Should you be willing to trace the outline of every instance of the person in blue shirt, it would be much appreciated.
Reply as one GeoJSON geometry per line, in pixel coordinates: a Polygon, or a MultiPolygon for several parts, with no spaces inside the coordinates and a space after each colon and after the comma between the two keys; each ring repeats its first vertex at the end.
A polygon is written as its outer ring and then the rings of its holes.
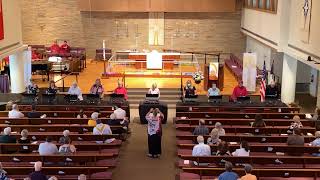
{"type": "Polygon", "coordinates": [[[213,96],[219,96],[220,94],[220,90],[215,86],[217,85],[213,83],[211,88],[209,88],[208,92],[207,96],[208,94],[208,97],[213,96]]]}
{"type": "Polygon", "coordinates": [[[232,171],[233,166],[231,162],[226,161],[225,164],[225,169],[226,171],[219,175],[218,180],[237,180],[239,178],[237,174],[236,173],[232,171]]]}

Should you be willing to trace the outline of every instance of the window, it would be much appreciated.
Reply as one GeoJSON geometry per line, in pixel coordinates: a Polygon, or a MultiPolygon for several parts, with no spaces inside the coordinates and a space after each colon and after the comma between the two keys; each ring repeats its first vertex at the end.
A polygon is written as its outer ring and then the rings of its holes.
{"type": "Polygon", "coordinates": [[[277,8],[278,0],[245,0],[244,6],[246,7],[244,8],[254,9],[260,11],[271,13],[277,13],[277,8]]]}

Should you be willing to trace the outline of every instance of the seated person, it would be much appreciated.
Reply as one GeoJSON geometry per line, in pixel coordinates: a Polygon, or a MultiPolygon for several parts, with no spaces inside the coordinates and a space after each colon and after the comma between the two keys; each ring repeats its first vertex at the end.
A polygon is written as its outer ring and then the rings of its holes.
{"type": "Polygon", "coordinates": [[[252,124],[251,127],[266,127],[266,125],[261,114],[256,114],[255,116],[255,120],[252,124]]]}
{"type": "Polygon", "coordinates": [[[38,151],[40,155],[53,155],[57,153],[58,153],[58,149],[56,145],[53,142],[52,144],[52,140],[51,137],[47,137],[46,140],[46,142],[41,143],[39,146],[38,151]]]}
{"type": "Polygon", "coordinates": [[[88,120],[88,125],[92,127],[95,127],[96,126],[96,122],[98,119],[100,114],[98,110],[97,110],[91,114],[91,119],[88,120]]]}
{"type": "Polygon", "coordinates": [[[304,145],[304,137],[303,137],[300,129],[299,128],[295,128],[293,131],[293,134],[288,137],[287,142],[288,145],[304,145]]]}
{"type": "Polygon", "coordinates": [[[243,80],[239,81],[237,86],[234,88],[231,98],[233,101],[237,101],[238,96],[239,97],[243,97],[248,96],[248,93],[246,87],[243,86],[243,81],[241,81],[243,80]]]}
{"type": "Polygon", "coordinates": [[[81,174],[78,176],[78,180],[87,180],[87,178],[85,174],[81,174]]]}
{"type": "Polygon", "coordinates": [[[289,127],[288,133],[292,133],[292,130],[296,128],[298,128],[299,129],[303,127],[302,122],[301,124],[300,117],[297,115],[296,115],[293,117],[293,121],[289,127]]]}
{"type": "Polygon", "coordinates": [[[279,94],[279,89],[276,85],[276,84],[272,79],[269,85],[267,85],[266,90],[266,97],[268,96],[278,98],[280,93],[279,94]]]}
{"type": "Polygon", "coordinates": [[[39,91],[39,87],[38,89],[37,83],[36,85],[33,79],[30,79],[30,83],[29,84],[26,88],[26,93],[29,94],[37,94],[39,91]]]}
{"type": "Polygon", "coordinates": [[[88,117],[86,116],[88,115],[84,114],[84,110],[82,108],[79,110],[79,114],[77,116],[78,119],[84,118],[85,119],[88,117]]]}
{"type": "Polygon", "coordinates": [[[72,86],[69,88],[68,93],[70,95],[77,95],[79,100],[83,100],[82,94],[81,90],[77,84],[77,82],[73,82],[72,86]]]}
{"type": "Polygon", "coordinates": [[[203,135],[201,136],[207,135],[209,134],[209,130],[208,127],[205,126],[205,121],[204,119],[200,119],[199,121],[199,125],[194,129],[193,134],[194,135],[203,135]]]}
{"type": "Polygon", "coordinates": [[[226,161],[225,164],[225,172],[224,172],[221,174],[219,176],[216,180],[236,180],[238,179],[238,175],[234,172],[232,170],[233,166],[231,162],[226,161]]]}
{"type": "Polygon", "coordinates": [[[100,79],[96,79],[95,84],[93,84],[90,90],[90,94],[93,94],[100,95],[101,98],[104,92],[104,89],[101,83],[101,80],[100,79]]]}
{"type": "Polygon", "coordinates": [[[60,52],[60,48],[58,44],[57,45],[57,41],[54,41],[50,48],[51,54],[59,54],[60,52]]]}
{"type": "Polygon", "coordinates": [[[216,122],[215,124],[215,128],[213,128],[218,130],[218,135],[220,136],[224,136],[225,135],[225,131],[221,123],[220,122],[216,122]]]}
{"type": "Polygon", "coordinates": [[[189,96],[196,95],[196,88],[192,85],[191,80],[188,80],[185,87],[184,88],[184,97],[189,96]]]}
{"type": "Polygon", "coordinates": [[[240,178],[240,180],[257,180],[257,177],[256,176],[251,174],[253,168],[252,167],[250,164],[245,164],[244,167],[245,175],[240,178]]]}
{"type": "Polygon", "coordinates": [[[35,171],[30,174],[29,175],[30,180],[47,180],[48,178],[42,171],[41,173],[42,166],[42,162],[38,161],[37,163],[36,161],[34,165],[35,171]]]}
{"type": "Polygon", "coordinates": [[[24,114],[19,111],[19,108],[17,104],[13,104],[12,106],[12,110],[10,112],[9,110],[8,117],[11,118],[23,118],[24,116],[24,114]]]}
{"type": "Polygon", "coordinates": [[[148,90],[148,94],[158,94],[158,97],[160,97],[160,91],[158,87],[157,89],[157,84],[155,83],[153,83],[151,88],[148,90]]]}
{"type": "Polygon", "coordinates": [[[218,143],[216,155],[219,156],[231,156],[231,152],[230,154],[228,143],[224,141],[220,141],[222,142],[218,143]]]}
{"type": "Polygon", "coordinates": [[[27,129],[23,129],[20,134],[21,134],[21,138],[19,140],[18,138],[18,143],[23,144],[27,144],[31,142],[29,138],[28,140],[28,130],[27,129]]]}
{"type": "Polygon", "coordinates": [[[208,95],[207,93],[208,97],[213,96],[219,96],[220,94],[220,90],[215,86],[217,85],[213,83],[211,88],[208,89],[208,95]]]}
{"type": "Polygon", "coordinates": [[[114,91],[115,94],[123,94],[126,101],[128,98],[127,91],[125,87],[124,88],[122,82],[119,81],[118,84],[118,86],[114,91]]]}
{"type": "Polygon", "coordinates": [[[0,143],[16,143],[16,139],[15,136],[11,136],[11,129],[10,127],[6,127],[3,132],[3,135],[0,136],[0,143]]]}
{"type": "Polygon", "coordinates": [[[232,153],[232,156],[249,156],[250,154],[250,150],[249,145],[247,141],[242,141],[240,144],[240,149],[236,149],[236,151],[232,153]]]}
{"type": "Polygon", "coordinates": [[[315,134],[315,138],[317,138],[313,141],[309,143],[311,144],[308,145],[313,146],[320,146],[320,131],[316,131],[315,134]]]}
{"type": "Polygon", "coordinates": [[[192,152],[192,156],[211,156],[211,149],[209,145],[205,144],[204,143],[204,137],[202,136],[198,136],[197,139],[198,144],[194,146],[192,152]]]}
{"type": "MultiPolygon", "coordinates": [[[[103,124],[101,120],[98,119],[96,122],[97,122],[97,124],[94,128],[93,131],[93,135],[112,135],[112,131],[109,125],[105,124],[103,124]]],[[[115,139],[110,139],[106,140],[107,143],[109,143],[113,141],[115,139]]],[[[101,141],[96,141],[96,143],[104,143],[101,141]]]]}
{"type": "Polygon", "coordinates": [[[32,106],[32,109],[29,113],[28,111],[27,117],[30,118],[40,118],[41,117],[41,113],[37,112],[36,109],[36,105],[34,104],[32,104],[31,108],[32,106]]]}
{"type": "Polygon", "coordinates": [[[64,41],[62,45],[60,47],[60,52],[61,54],[70,53],[70,47],[67,42],[68,41],[64,41]]]}
{"type": "Polygon", "coordinates": [[[207,144],[211,145],[218,144],[222,141],[221,140],[219,137],[219,133],[218,129],[215,129],[215,128],[211,131],[210,136],[207,140],[207,144]]]}
{"type": "Polygon", "coordinates": [[[320,108],[316,107],[314,114],[311,119],[312,120],[320,120],[319,117],[320,119],[320,108]]]}
{"type": "Polygon", "coordinates": [[[63,144],[65,141],[65,139],[69,138],[70,132],[69,130],[64,130],[63,132],[63,136],[59,138],[59,139],[58,143],[61,144],[63,144]]]}
{"type": "Polygon", "coordinates": [[[59,147],[59,153],[67,153],[65,154],[71,153],[75,153],[76,151],[76,150],[75,146],[71,144],[71,139],[69,137],[65,137],[67,138],[64,138],[64,140],[62,144],[64,144],[59,147]]]}
{"type": "Polygon", "coordinates": [[[56,95],[58,92],[58,88],[56,86],[54,81],[50,81],[48,89],[46,90],[46,94],[52,95],[56,95]]]}

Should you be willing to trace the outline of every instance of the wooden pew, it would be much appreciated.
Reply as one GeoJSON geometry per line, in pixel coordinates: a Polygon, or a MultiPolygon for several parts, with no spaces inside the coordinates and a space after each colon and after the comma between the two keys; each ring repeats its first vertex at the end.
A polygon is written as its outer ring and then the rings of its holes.
{"type": "MultiPolygon", "coordinates": [[[[42,170],[43,173],[49,176],[56,176],[59,180],[62,179],[72,179],[76,179],[80,175],[78,174],[83,174],[87,175],[87,179],[96,179],[111,180],[112,178],[112,173],[108,171],[109,167],[43,167],[42,170]]],[[[9,174],[11,178],[15,178],[22,179],[26,177],[35,170],[34,169],[33,167],[4,167],[5,171],[9,174]]]]}
{"type": "MultiPolygon", "coordinates": [[[[36,109],[39,111],[78,111],[81,109],[82,109],[85,111],[92,111],[99,110],[108,111],[112,111],[112,105],[81,105],[72,104],[68,105],[36,105],[36,109]]],[[[31,105],[20,105],[19,103],[19,109],[22,111],[31,111],[31,105]]],[[[129,109],[129,106],[125,105],[120,107],[125,110],[129,109]]]]}
{"type": "Polygon", "coordinates": [[[232,119],[237,118],[235,119],[243,118],[250,119],[254,119],[255,115],[258,114],[263,115],[261,116],[265,119],[291,119],[294,117],[293,116],[297,115],[301,118],[299,119],[306,119],[305,114],[301,113],[251,113],[231,112],[210,112],[207,111],[203,112],[176,112],[176,117],[186,117],[190,119],[191,118],[228,118],[232,119]]]}
{"type": "MultiPolygon", "coordinates": [[[[273,143],[286,143],[287,141],[288,135],[274,135],[270,136],[262,135],[256,136],[240,134],[227,134],[224,136],[220,136],[220,139],[227,142],[239,142],[243,141],[254,142],[273,143]]],[[[183,135],[179,135],[175,136],[179,139],[177,140],[178,142],[181,140],[187,140],[191,141],[196,142],[196,140],[197,136],[193,135],[185,135],[181,134],[183,135]]],[[[305,142],[310,142],[314,140],[316,138],[313,136],[304,136],[305,142]]],[[[205,140],[211,136],[204,136],[205,140]]]]}
{"type": "MultiPolygon", "coordinates": [[[[276,179],[279,180],[283,178],[283,179],[287,179],[291,177],[308,177],[303,179],[306,180],[313,180],[320,176],[319,169],[277,169],[271,168],[273,169],[265,168],[255,168],[257,169],[253,169],[252,174],[256,175],[260,179],[265,179],[262,177],[275,177],[272,179],[276,179]]],[[[198,179],[207,180],[216,178],[219,174],[223,173],[226,170],[223,168],[199,168],[193,167],[195,168],[183,168],[183,172],[179,174],[176,178],[176,179],[183,180],[191,180],[185,177],[188,177],[188,175],[186,176],[185,173],[193,173],[199,175],[198,179]]],[[[237,173],[240,176],[246,175],[243,169],[244,168],[234,168],[233,171],[237,173]]],[[[196,180],[197,178],[192,179],[192,180],[196,180]]]]}
{"type": "MultiPolygon", "coordinates": [[[[220,119],[204,119],[207,126],[208,125],[213,125],[217,122],[219,122],[223,125],[250,125],[250,123],[254,122],[254,119],[234,119],[222,118],[220,119]]],[[[292,119],[265,119],[264,122],[265,122],[267,126],[291,126],[289,125],[293,122],[292,119]]],[[[181,124],[198,125],[199,123],[200,118],[184,119],[178,118],[174,118],[175,123],[176,121],[176,126],[178,126],[181,124]]],[[[309,119],[301,119],[300,121],[304,126],[308,126],[315,127],[315,125],[316,121],[309,119]]],[[[1,119],[0,121],[1,123],[1,119]]]]}
{"type": "MultiPolygon", "coordinates": [[[[46,114],[48,118],[49,117],[76,117],[79,112],[77,111],[37,111],[41,114],[46,114]]],[[[100,117],[109,117],[112,112],[113,114],[113,111],[100,111],[100,117]]],[[[0,117],[8,117],[8,111],[1,111],[0,113],[0,117]]],[[[93,111],[85,111],[84,113],[90,116],[93,111]]],[[[29,111],[20,111],[26,116],[29,111]]]]}
{"type": "Polygon", "coordinates": [[[238,112],[250,112],[261,113],[265,112],[270,113],[293,113],[300,112],[300,108],[298,107],[263,107],[259,106],[255,107],[249,107],[231,106],[227,106],[207,105],[177,105],[176,107],[176,111],[179,112],[187,112],[191,111],[196,112],[200,112],[204,111],[209,112],[238,112]]]}

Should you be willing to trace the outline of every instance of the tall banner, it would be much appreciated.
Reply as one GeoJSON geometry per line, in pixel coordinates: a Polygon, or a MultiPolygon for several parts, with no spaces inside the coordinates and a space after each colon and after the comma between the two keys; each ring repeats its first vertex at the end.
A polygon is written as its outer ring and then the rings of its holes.
{"type": "Polygon", "coordinates": [[[255,53],[244,53],[243,56],[243,72],[242,76],[243,84],[247,89],[248,91],[255,92],[256,90],[256,84],[257,68],[256,70],[257,62],[257,54],[255,53]]]}
{"type": "Polygon", "coordinates": [[[219,68],[219,62],[210,62],[209,67],[209,80],[218,80],[219,68]]]}
{"type": "Polygon", "coordinates": [[[3,23],[4,25],[3,20],[3,15],[2,4],[2,0],[0,0],[0,40],[3,40],[4,38],[4,30],[3,23]]]}
{"type": "Polygon", "coordinates": [[[149,15],[149,37],[148,42],[149,40],[149,45],[153,45],[157,46],[161,45],[162,47],[164,44],[164,13],[162,12],[150,12],[149,15]]]}
{"type": "Polygon", "coordinates": [[[301,9],[300,14],[300,38],[302,42],[308,44],[310,39],[310,34],[311,20],[312,4],[312,0],[306,0],[302,1],[299,1],[301,9]]]}

